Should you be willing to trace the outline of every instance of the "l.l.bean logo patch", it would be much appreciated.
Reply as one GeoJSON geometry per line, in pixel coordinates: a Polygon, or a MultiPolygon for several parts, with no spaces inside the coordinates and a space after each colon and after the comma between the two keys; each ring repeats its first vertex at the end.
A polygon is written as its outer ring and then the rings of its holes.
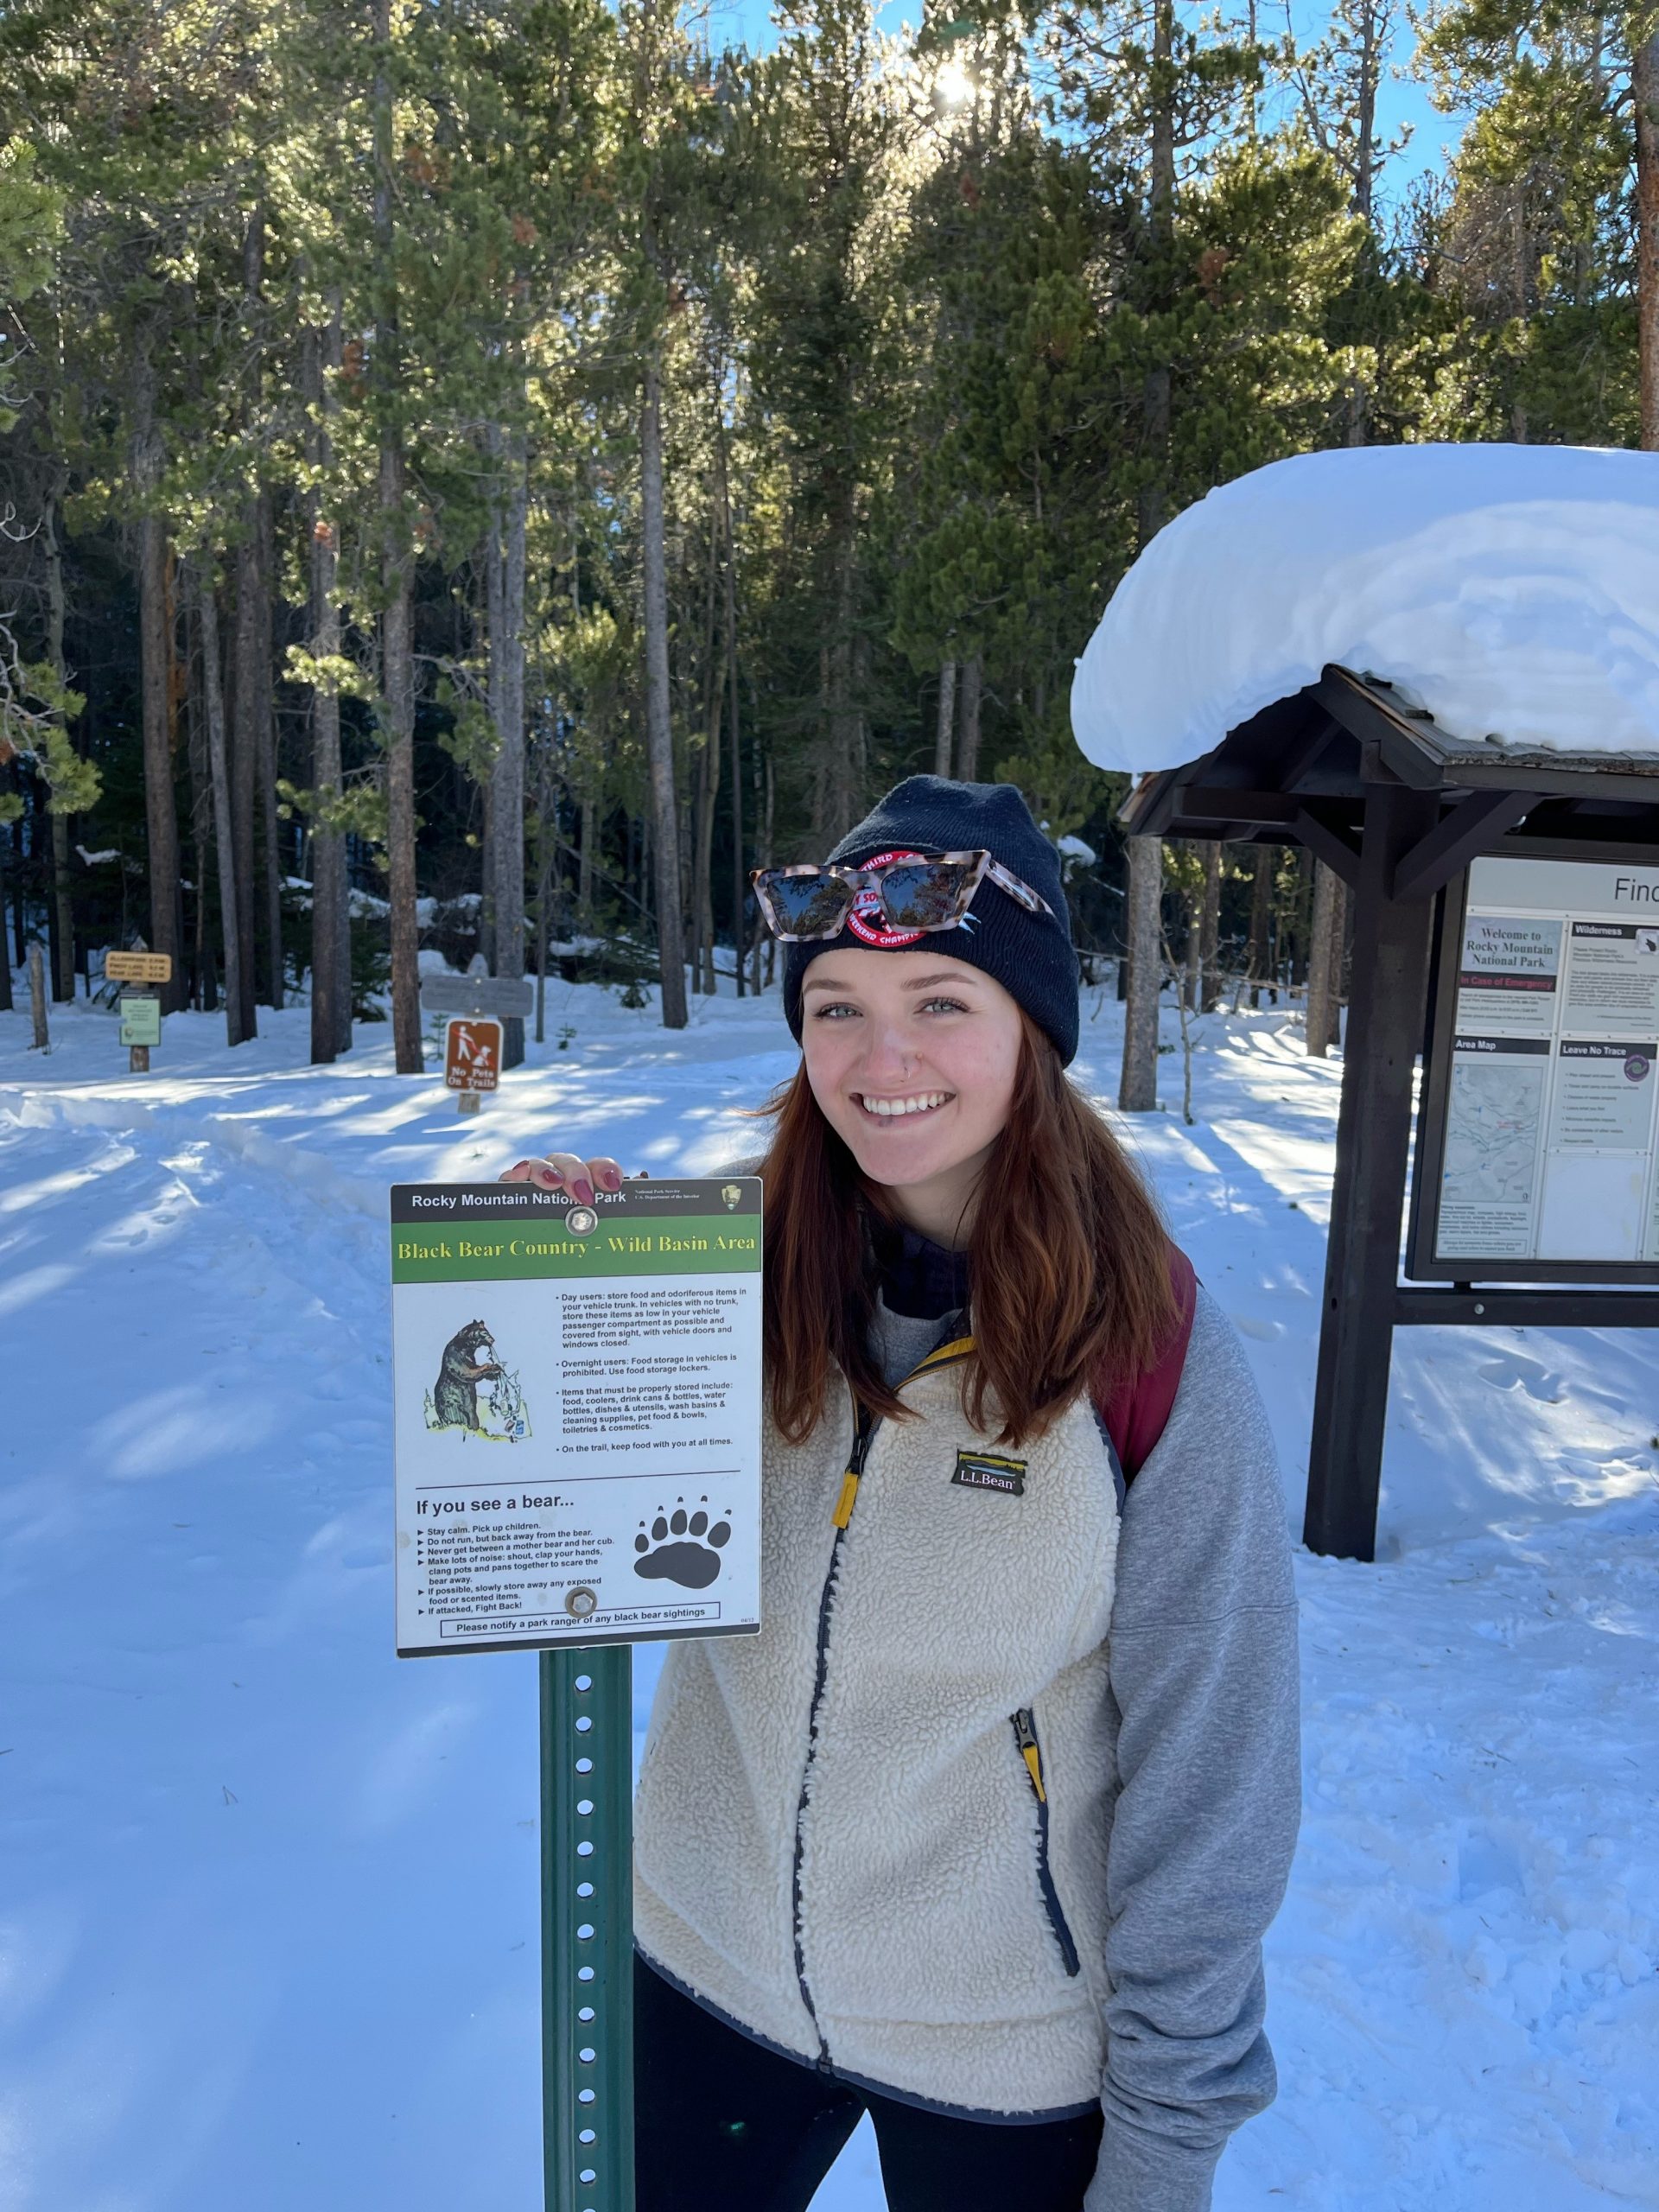
{"type": "Polygon", "coordinates": [[[1014,1497],[1025,1496],[1026,1462],[1000,1455],[958,1449],[952,1484],[1014,1497]]]}

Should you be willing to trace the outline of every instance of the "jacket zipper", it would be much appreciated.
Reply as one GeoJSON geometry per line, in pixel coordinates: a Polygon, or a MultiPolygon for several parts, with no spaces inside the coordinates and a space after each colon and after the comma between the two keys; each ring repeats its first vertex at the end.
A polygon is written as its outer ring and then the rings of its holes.
{"type": "Polygon", "coordinates": [[[1038,1877],[1046,1911],[1061,1953],[1066,1975],[1076,1978],[1080,1973],[1080,1956],[1065,1916],[1052,1877],[1049,1854],[1050,1822],[1048,1801],[1033,1715],[1030,1708],[1023,1708],[1011,1717],[1015,1741],[1027,1770],[1038,1809],[1038,1877]]]}
{"type": "Polygon", "coordinates": [[[791,1912],[795,1963],[799,1992],[819,2041],[818,2069],[827,2073],[834,2069],[806,1976],[802,1927],[802,1880],[803,1832],[810,1781],[818,1735],[818,1715],[826,1681],[830,1605],[838,1574],[842,1542],[849,1525],[872,1436],[877,1424],[866,1408],[859,1406],[852,1448],[833,1516],[835,1532],[829,1564],[821,1594],[817,1624],[815,1683],[809,1716],[809,1742],[797,1808],[791,1893],[791,1912]]]}

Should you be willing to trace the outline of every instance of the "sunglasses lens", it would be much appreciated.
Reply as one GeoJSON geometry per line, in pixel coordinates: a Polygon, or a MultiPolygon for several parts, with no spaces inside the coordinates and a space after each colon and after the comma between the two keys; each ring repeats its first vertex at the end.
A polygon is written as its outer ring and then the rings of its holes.
{"type": "Polygon", "coordinates": [[[973,869],[967,863],[925,861],[890,867],[882,876],[881,887],[887,918],[893,929],[931,929],[958,918],[963,890],[973,869]]]}
{"type": "Polygon", "coordinates": [[[761,878],[761,885],[776,925],[791,935],[811,938],[838,928],[852,901],[849,888],[836,879],[820,875],[786,875],[777,874],[761,878]]]}

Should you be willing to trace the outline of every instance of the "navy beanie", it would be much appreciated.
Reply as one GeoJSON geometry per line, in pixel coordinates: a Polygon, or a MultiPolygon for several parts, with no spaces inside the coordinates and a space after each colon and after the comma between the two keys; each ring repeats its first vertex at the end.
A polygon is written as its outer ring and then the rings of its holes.
{"type": "MultiPolygon", "coordinates": [[[[1034,822],[1020,793],[1009,785],[960,782],[918,774],[898,785],[836,846],[828,861],[855,868],[885,856],[983,849],[1049,902],[1054,914],[1032,913],[988,877],[979,887],[964,922],[951,929],[894,938],[884,949],[933,950],[983,970],[1002,985],[1053,1043],[1065,1065],[1074,1058],[1079,1038],[1078,971],[1057,851],[1034,822]]],[[[857,912],[836,938],[784,945],[784,1008],[791,1032],[799,1042],[803,1025],[801,995],[806,968],[820,953],[884,944],[880,918],[855,931],[857,912]]]]}

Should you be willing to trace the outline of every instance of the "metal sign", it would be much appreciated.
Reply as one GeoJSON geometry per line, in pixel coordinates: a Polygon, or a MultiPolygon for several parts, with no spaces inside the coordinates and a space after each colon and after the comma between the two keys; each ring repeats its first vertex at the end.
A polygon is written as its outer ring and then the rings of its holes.
{"type": "Polygon", "coordinates": [[[162,1023],[161,1001],[158,996],[149,993],[126,991],[122,994],[118,1002],[121,1024],[119,1042],[127,1046],[149,1047],[160,1045],[162,1023]]]}
{"type": "Polygon", "coordinates": [[[170,955],[143,950],[111,950],[105,954],[104,974],[108,981],[148,984],[166,984],[172,979],[172,959],[170,955]]]}
{"type": "Polygon", "coordinates": [[[1478,858],[1443,911],[1406,1272],[1418,1281],[1659,1281],[1659,868],[1631,862],[1500,856],[1478,858]]]}
{"type": "Polygon", "coordinates": [[[495,1090],[499,1087],[503,1039],[502,1024],[493,1020],[453,1020],[448,1024],[445,1071],[446,1086],[452,1090],[475,1093],[495,1090]]]}
{"type": "Polygon", "coordinates": [[[534,984],[530,979],[443,976],[423,977],[421,983],[422,1012],[429,1015],[478,1015],[499,1019],[525,1018],[534,1010],[534,984]]]}
{"type": "Polygon", "coordinates": [[[400,1656],[539,1647],[544,2212],[633,2212],[631,1667],[633,1641],[754,1632],[759,1624],[761,1185],[736,1175],[723,1181],[632,1182],[585,1205],[526,1184],[406,1185],[391,1192],[397,1556],[397,1640],[400,1656]]]}

